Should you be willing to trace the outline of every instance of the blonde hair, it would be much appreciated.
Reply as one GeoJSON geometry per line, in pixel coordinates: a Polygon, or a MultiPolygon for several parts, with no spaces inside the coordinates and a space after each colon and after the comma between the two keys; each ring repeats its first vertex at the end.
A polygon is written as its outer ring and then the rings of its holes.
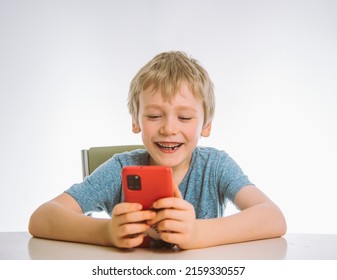
{"type": "Polygon", "coordinates": [[[180,88],[182,83],[186,82],[188,86],[195,98],[199,98],[203,102],[204,116],[204,125],[210,123],[214,115],[215,105],[214,86],[207,72],[196,60],[188,57],[185,53],[178,51],[160,53],[140,69],[131,82],[129,91],[128,102],[129,111],[134,121],[138,123],[139,96],[141,92],[145,90],[151,86],[153,91],[160,90],[164,100],[170,101],[180,88]]]}

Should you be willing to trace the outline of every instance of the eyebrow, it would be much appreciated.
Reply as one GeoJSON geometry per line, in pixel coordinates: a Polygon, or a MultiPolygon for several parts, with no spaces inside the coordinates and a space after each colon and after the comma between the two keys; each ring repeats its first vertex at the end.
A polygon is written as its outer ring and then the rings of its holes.
{"type": "MultiPolygon", "coordinates": [[[[197,111],[194,107],[190,106],[180,106],[173,108],[177,111],[190,111],[196,113],[197,113],[197,111]]],[[[144,107],[145,110],[152,109],[162,109],[162,106],[157,104],[149,104],[144,107]]]]}
{"type": "Polygon", "coordinates": [[[143,108],[146,109],[161,109],[161,106],[157,104],[148,104],[150,105],[147,105],[143,108]]]}

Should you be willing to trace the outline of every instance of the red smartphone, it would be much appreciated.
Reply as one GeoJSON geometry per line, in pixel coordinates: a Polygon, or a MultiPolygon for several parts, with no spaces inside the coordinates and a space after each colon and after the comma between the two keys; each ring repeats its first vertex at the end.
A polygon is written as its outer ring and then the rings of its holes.
{"type": "MultiPolygon", "coordinates": [[[[144,210],[151,209],[152,205],[156,200],[167,197],[173,197],[173,190],[172,169],[164,166],[127,166],[122,169],[122,185],[125,202],[133,202],[142,204],[144,210]]],[[[159,236],[156,226],[152,226],[148,232],[147,232],[143,242],[139,247],[172,247],[172,244],[162,241],[159,236]]]]}
{"type": "Polygon", "coordinates": [[[143,210],[150,209],[153,203],[160,198],[171,197],[173,196],[172,169],[168,167],[162,166],[127,166],[122,169],[122,183],[125,201],[128,202],[135,202],[139,203],[143,205],[143,210]]]}

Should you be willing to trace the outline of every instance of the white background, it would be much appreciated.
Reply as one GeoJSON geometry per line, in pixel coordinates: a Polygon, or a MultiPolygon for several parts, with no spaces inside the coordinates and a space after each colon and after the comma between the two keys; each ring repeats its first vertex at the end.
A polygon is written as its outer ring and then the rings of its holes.
{"type": "Polygon", "coordinates": [[[194,0],[90,1],[0,0],[0,188],[0,231],[26,231],[30,214],[42,203],[54,197],[74,183],[81,180],[80,149],[96,146],[142,143],[140,137],[131,133],[131,121],[126,106],[129,83],[140,67],[161,51],[182,50],[200,61],[208,71],[215,85],[217,105],[211,138],[202,139],[200,144],[225,149],[241,166],[251,179],[281,207],[287,219],[289,232],[337,233],[337,2],[332,0],[306,0],[252,1],[194,0]]]}

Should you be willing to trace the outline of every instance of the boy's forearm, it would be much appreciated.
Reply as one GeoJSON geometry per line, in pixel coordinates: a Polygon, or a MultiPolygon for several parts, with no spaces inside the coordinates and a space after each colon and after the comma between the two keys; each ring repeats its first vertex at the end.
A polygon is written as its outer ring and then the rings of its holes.
{"type": "Polygon", "coordinates": [[[213,219],[197,220],[197,225],[198,231],[194,245],[195,248],[199,248],[220,245],[254,240],[277,237],[284,235],[286,231],[286,224],[282,213],[273,203],[263,203],[247,209],[233,215],[225,217],[213,219]]]}
{"type": "Polygon", "coordinates": [[[93,244],[109,246],[110,245],[110,240],[108,232],[108,223],[111,222],[107,219],[97,219],[83,215],[83,214],[72,211],[63,206],[53,202],[48,202],[39,207],[32,215],[29,224],[29,230],[32,235],[36,237],[51,239],[93,244]]]}

